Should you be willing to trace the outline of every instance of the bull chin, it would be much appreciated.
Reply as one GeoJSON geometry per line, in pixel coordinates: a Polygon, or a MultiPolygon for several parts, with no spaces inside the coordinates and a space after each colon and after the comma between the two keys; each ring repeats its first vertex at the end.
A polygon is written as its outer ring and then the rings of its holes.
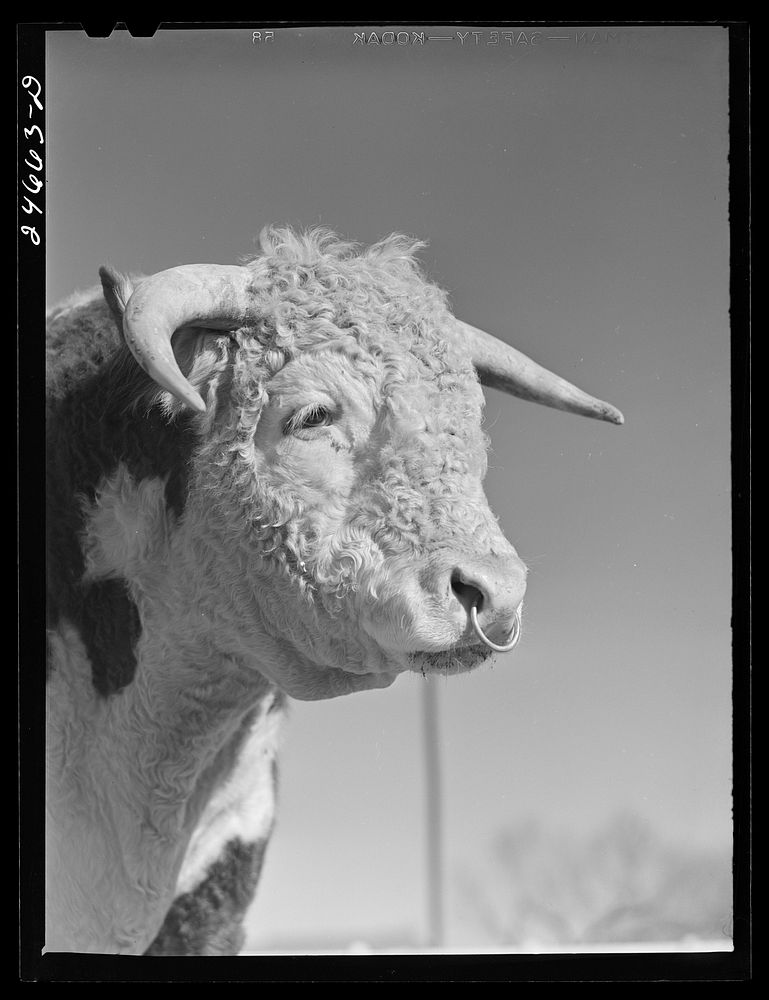
{"type": "Polygon", "coordinates": [[[469,672],[489,661],[495,655],[493,650],[481,644],[454,646],[445,650],[426,652],[421,651],[410,654],[409,659],[409,671],[425,674],[439,674],[443,676],[449,676],[469,672]]]}

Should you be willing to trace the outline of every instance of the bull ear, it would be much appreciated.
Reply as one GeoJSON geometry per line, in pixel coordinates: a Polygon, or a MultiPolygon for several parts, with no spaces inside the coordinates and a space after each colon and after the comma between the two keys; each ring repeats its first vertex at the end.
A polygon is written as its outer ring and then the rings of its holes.
{"type": "MultiPolygon", "coordinates": [[[[227,366],[225,345],[230,344],[234,347],[236,342],[227,334],[220,330],[200,327],[184,326],[175,331],[171,340],[171,346],[174,358],[179,370],[195,392],[203,398],[207,398],[207,388],[212,380],[229,379],[225,372],[227,366]]],[[[189,411],[186,405],[168,390],[163,391],[156,384],[155,388],[160,392],[161,409],[169,416],[179,416],[189,411]]],[[[213,410],[209,416],[215,416],[213,410]]]]}
{"type": "Polygon", "coordinates": [[[104,298],[109,307],[119,332],[123,336],[123,316],[127,302],[134,290],[134,283],[129,276],[115,270],[107,265],[103,265],[99,270],[104,298]]]}
{"type": "Polygon", "coordinates": [[[222,331],[210,329],[187,326],[177,330],[172,337],[172,348],[175,359],[180,369],[186,378],[190,376],[200,356],[206,349],[211,349],[211,339],[223,336],[222,331]]]}

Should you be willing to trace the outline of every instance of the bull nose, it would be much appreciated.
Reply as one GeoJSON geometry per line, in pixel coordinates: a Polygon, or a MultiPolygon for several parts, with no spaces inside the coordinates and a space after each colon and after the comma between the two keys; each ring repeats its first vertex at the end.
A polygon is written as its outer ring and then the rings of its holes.
{"type": "Polygon", "coordinates": [[[465,626],[469,626],[474,613],[483,632],[494,642],[504,644],[515,630],[526,587],[526,566],[515,556],[480,562],[466,562],[455,567],[450,574],[450,586],[456,615],[460,615],[465,626]]]}

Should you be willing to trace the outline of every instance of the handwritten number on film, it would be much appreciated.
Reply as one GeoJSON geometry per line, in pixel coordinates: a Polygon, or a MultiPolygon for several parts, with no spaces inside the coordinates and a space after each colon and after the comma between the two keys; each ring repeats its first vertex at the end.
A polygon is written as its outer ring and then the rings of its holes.
{"type": "MultiPolygon", "coordinates": [[[[43,160],[37,149],[31,146],[27,150],[24,162],[31,170],[28,176],[21,181],[22,187],[34,197],[43,189],[43,181],[40,176],[43,169],[43,160]]],[[[35,77],[27,75],[22,78],[22,86],[29,94],[31,99],[28,109],[28,118],[32,118],[35,108],[42,113],[43,105],[40,100],[41,85],[35,77]]],[[[26,139],[40,146],[44,146],[44,135],[39,125],[33,124],[23,129],[26,139]]],[[[35,213],[42,215],[42,211],[38,204],[27,194],[22,196],[21,210],[31,216],[35,213]]],[[[30,225],[23,225],[20,230],[37,247],[40,243],[40,237],[35,227],[30,225]]]]}

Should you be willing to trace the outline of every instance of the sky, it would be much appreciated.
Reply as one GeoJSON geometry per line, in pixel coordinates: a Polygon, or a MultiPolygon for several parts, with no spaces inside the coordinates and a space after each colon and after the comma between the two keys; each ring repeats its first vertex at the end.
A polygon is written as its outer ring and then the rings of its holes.
{"type": "MultiPolygon", "coordinates": [[[[597,33],[523,27],[494,43],[490,28],[425,25],[425,43],[376,45],[367,26],[362,44],[354,27],[276,29],[271,40],[254,42],[251,29],[162,31],[150,40],[120,32],[102,40],[63,30],[48,33],[47,98],[48,203],[47,274],[49,303],[96,282],[100,264],[149,273],[185,262],[237,262],[267,223],[321,224],[366,244],[397,230],[429,241],[421,257],[430,278],[449,290],[456,315],[498,335],[564,377],[624,411],[623,428],[578,418],[487,391],[486,428],[492,442],[485,490],[503,529],[531,570],[520,647],[478,672],[436,683],[443,776],[448,942],[458,948],[484,942],[457,900],[461,873],[476,869],[498,832],[534,818],[549,829],[587,833],[623,810],[640,815],[670,842],[727,850],[731,839],[731,633],[728,149],[728,38],[721,27],[605,28],[597,33]]],[[[249,926],[249,947],[381,935],[421,940],[425,933],[425,792],[422,741],[423,678],[402,676],[391,688],[320,703],[294,703],[283,743],[279,818],[249,926]]]]}

